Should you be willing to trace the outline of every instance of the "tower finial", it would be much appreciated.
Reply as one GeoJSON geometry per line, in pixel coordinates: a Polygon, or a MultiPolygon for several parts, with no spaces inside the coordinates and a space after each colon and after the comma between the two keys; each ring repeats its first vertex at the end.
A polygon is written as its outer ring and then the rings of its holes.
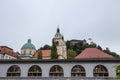
{"type": "Polygon", "coordinates": [[[57,33],[60,33],[59,25],[57,25],[57,33]]]}
{"type": "Polygon", "coordinates": [[[31,43],[31,39],[28,39],[28,43],[31,43]]]}

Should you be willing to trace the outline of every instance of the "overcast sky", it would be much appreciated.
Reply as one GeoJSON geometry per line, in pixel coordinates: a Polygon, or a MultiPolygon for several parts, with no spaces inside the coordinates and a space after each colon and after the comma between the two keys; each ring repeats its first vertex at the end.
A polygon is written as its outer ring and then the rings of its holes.
{"type": "Polygon", "coordinates": [[[51,45],[52,41],[52,39],[56,32],[57,26],[58,24],[61,31],[61,34],[65,35],[64,36],[65,40],[77,39],[81,40],[85,39],[92,38],[93,41],[99,45],[104,48],[109,47],[111,51],[118,52],[116,53],[120,54],[120,0],[0,0],[0,46],[8,46],[12,48],[16,51],[20,51],[22,45],[26,43],[29,38],[33,39],[32,40],[32,43],[36,46],[36,50],[37,49],[46,44],[47,44],[51,45]]]}

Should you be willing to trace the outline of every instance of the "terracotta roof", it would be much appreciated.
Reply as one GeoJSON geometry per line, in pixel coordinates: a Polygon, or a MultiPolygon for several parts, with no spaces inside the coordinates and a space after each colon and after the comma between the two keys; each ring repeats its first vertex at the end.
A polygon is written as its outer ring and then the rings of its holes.
{"type": "Polygon", "coordinates": [[[38,56],[38,52],[35,52],[33,56],[36,57],[38,56]]]}
{"type": "Polygon", "coordinates": [[[106,53],[105,53],[102,51],[96,48],[87,48],[83,51],[77,56],[74,58],[77,59],[90,58],[114,58],[114,57],[106,53]]]}
{"type": "MultiPolygon", "coordinates": [[[[43,57],[47,57],[51,56],[51,50],[40,50],[42,51],[42,55],[43,57]]],[[[37,57],[38,56],[38,52],[37,51],[34,55],[34,57],[37,57]]]]}
{"type": "Polygon", "coordinates": [[[13,55],[15,57],[19,57],[17,56],[21,53],[17,52],[14,52],[13,55]]]}
{"type": "Polygon", "coordinates": [[[51,50],[42,50],[42,56],[44,57],[51,56],[51,50]]]}
{"type": "Polygon", "coordinates": [[[7,48],[11,50],[13,50],[13,49],[7,46],[0,46],[0,48],[7,48]]]}
{"type": "Polygon", "coordinates": [[[13,49],[7,46],[0,46],[0,52],[10,55],[16,57],[18,57],[19,53],[20,52],[14,52],[13,49]]]}

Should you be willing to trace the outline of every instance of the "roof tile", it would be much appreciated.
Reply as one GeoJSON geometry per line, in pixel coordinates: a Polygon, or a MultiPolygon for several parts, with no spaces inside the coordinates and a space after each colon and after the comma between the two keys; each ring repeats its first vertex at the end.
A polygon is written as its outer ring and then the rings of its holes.
{"type": "Polygon", "coordinates": [[[106,53],[105,53],[102,51],[96,48],[86,48],[85,50],[81,52],[78,56],[75,57],[75,59],[88,58],[114,58],[114,57],[106,53]]]}

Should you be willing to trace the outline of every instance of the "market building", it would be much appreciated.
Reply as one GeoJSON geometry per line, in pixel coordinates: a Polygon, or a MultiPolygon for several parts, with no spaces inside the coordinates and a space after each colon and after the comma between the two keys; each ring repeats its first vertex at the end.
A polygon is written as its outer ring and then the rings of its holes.
{"type": "Polygon", "coordinates": [[[38,79],[43,78],[43,80],[46,76],[46,78],[57,77],[59,79],[64,77],[65,78],[72,79],[72,77],[75,77],[76,79],[81,78],[79,79],[86,78],[86,79],[93,78],[93,79],[96,78],[110,79],[115,77],[116,75],[116,74],[120,73],[120,72],[116,72],[115,66],[119,66],[120,64],[120,59],[111,58],[107,59],[103,58],[105,59],[83,59],[65,60],[62,59],[58,60],[53,60],[49,59],[45,60],[32,59],[20,60],[0,60],[0,79],[1,79],[5,80],[3,78],[7,79],[10,78],[16,78],[16,79],[20,78],[23,79],[21,78],[28,80],[26,79],[31,79],[31,77],[37,78],[38,79]]]}

